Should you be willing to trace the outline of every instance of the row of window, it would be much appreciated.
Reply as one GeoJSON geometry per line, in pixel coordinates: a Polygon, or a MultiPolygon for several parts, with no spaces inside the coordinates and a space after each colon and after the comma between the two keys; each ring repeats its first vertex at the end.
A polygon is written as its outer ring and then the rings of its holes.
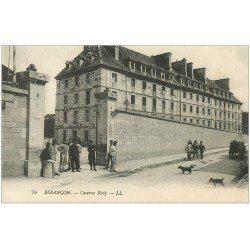
{"type": "MultiPolygon", "coordinates": [[[[227,123],[227,127],[226,128],[226,123],[220,122],[215,121],[214,124],[214,128],[219,129],[229,130],[233,129],[231,130],[236,130],[241,131],[241,127],[239,123],[237,129],[237,125],[233,124],[235,123],[230,124],[232,123],[227,123]]],[[[202,125],[205,126],[211,127],[212,125],[212,121],[208,120],[206,125],[206,120],[203,119],[202,121],[202,125]]],[[[200,125],[201,124],[200,121],[201,121],[200,119],[196,119],[196,124],[200,125]]],[[[190,123],[194,123],[194,119],[192,118],[190,118],[189,121],[190,123]]],[[[184,122],[187,122],[187,118],[185,116],[183,119],[184,122]]]]}
{"type": "MultiPolygon", "coordinates": [[[[90,104],[90,90],[87,90],[86,93],[86,97],[85,104],[88,105],[90,104]]],[[[76,93],[74,95],[74,104],[78,104],[79,100],[79,95],[80,94],[76,93]]],[[[68,103],[68,95],[64,95],[64,105],[67,105],[68,103]]]]}
{"type": "MultiPolygon", "coordinates": [[[[84,137],[83,139],[84,141],[88,141],[89,139],[89,132],[88,130],[84,130],[83,133],[84,133],[84,137]]],[[[73,138],[74,140],[78,138],[77,131],[78,130],[72,130],[72,137],[71,137],[68,139],[72,139],[73,138]]],[[[67,131],[65,130],[63,130],[63,143],[66,143],[68,138],[67,138],[67,131]]]]}
{"type": "MultiPolygon", "coordinates": [[[[79,76],[75,76],[77,77],[74,77],[74,82],[76,86],[79,86],[80,84],[80,80],[79,76]]],[[[87,73],[86,76],[86,83],[90,83],[90,81],[91,73],[87,73]]],[[[65,79],[64,82],[64,88],[68,88],[69,87],[69,83],[68,79],[65,79]]],[[[97,80],[97,79],[98,78],[94,79],[97,80]]]]}
{"type": "MultiPolygon", "coordinates": [[[[79,111],[74,111],[73,116],[73,121],[74,123],[78,123],[79,121],[79,111]]],[[[69,112],[65,111],[63,113],[63,122],[66,123],[67,123],[68,119],[68,113],[69,112]]],[[[85,121],[88,122],[90,118],[90,112],[89,110],[85,110],[85,121]]]]}

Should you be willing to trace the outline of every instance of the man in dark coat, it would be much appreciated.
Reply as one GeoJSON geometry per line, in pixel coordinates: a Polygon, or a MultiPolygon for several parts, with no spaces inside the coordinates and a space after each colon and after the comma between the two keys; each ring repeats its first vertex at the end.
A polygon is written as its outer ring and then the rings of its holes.
{"type": "Polygon", "coordinates": [[[96,149],[95,145],[91,144],[93,143],[92,140],[90,140],[88,146],[88,157],[90,168],[90,170],[94,169],[92,170],[97,171],[96,169],[96,165],[95,156],[96,149]]]}
{"type": "Polygon", "coordinates": [[[203,154],[205,150],[205,146],[203,145],[203,141],[200,141],[199,147],[200,155],[201,159],[203,159],[203,154]]]}
{"type": "Polygon", "coordinates": [[[71,168],[72,168],[72,172],[75,172],[75,170],[78,172],[80,172],[80,159],[79,161],[80,156],[79,153],[80,155],[79,149],[78,149],[76,141],[74,140],[72,144],[69,147],[69,156],[71,168]]]}

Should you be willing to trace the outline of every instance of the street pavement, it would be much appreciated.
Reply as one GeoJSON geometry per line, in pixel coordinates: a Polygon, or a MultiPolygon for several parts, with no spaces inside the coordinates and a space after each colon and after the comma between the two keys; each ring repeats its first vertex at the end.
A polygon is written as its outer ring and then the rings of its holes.
{"type": "Polygon", "coordinates": [[[208,150],[205,155],[204,160],[184,161],[185,155],[183,154],[124,162],[118,163],[117,169],[118,173],[111,173],[101,167],[97,167],[98,171],[90,171],[87,164],[81,164],[82,171],[80,173],[76,172],[69,172],[61,174],[58,178],[54,179],[18,177],[16,178],[3,178],[2,183],[2,193],[3,200],[11,202],[22,201],[31,202],[61,202],[65,201],[70,202],[248,202],[248,190],[234,187],[231,183],[234,178],[239,174],[239,162],[228,159],[228,148],[220,149],[208,150]],[[225,188],[219,186],[215,189],[212,184],[207,181],[211,178],[224,178],[225,188]],[[61,195],[45,195],[47,190],[66,190],[71,192],[69,196],[61,195]],[[194,171],[190,174],[182,174],[177,166],[189,166],[194,165],[194,171]],[[35,191],[37,194],[30,194],[35,191]]]}

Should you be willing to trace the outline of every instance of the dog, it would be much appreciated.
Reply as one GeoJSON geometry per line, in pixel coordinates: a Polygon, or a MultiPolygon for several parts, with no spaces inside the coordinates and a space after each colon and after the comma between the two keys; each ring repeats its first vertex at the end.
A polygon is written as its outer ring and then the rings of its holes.
{"type": "Polygon", "coordinates": [[[177,168],[182,170],[182,174],[186,173],[184,172],[189,172],[189,175],[192,171],[192,168],[195,168],[192,166],[188,167],[184,167],[180,166],[177,168]]]}
{"type": "Polygon", "coordinates": [[[209,182],[212,182],[215,188],[216,188],[216,185],[219,184],[220,184],[224,187],[225,187],[223,183],[224,178],[220,179],[216,179],[210,178],[209,182]]]}

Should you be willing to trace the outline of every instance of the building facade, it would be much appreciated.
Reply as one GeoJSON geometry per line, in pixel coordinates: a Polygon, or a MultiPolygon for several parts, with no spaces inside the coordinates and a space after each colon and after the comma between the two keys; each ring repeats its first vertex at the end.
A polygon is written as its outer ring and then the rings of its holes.
{"type": "MultiPolygon", "coordinates": [[[[150,57],[120,46],[85,46],[83,52],[71,61],[67,61],[64,69],[56,76],[57,84],[55,122],[55,135],[61,142],[66,141],[70,138],[78,138],[84,141],[91,139],[95,141],[100,157],[106,153],[109,139],[121,138],[120,145],[130,144],[125,137],[118,137],[120,129],[126,123],[124,133],[129,137],[131,133],[128,128],[133,122],[134,116],[146,117],[149,125],[151,121],[160,120],[166,127],[172,122],[182,129],[193,130],[204,128],[203,132],[220,131],[234,137],[242,132],[241,102],[230,92],[229,79],[211,80],[207,78],[205,68],[193,69],[193,63],[183,59],[172,63],[172,53],[166,53],[150,57]],[[124,113],[127,117],[122,124],[118,122],[119,118],[124,113]]],[[[148,130],[150,134],[155,134],[153,123],[148,130]]],[[[128,160],[133,154],[123,152],[128,160]]],[[[143,134],[138,133],[133,137],[143,138],[143,134]]],[[[145,138],[139,142],[141,147],[146,142],[145,138]]],[[[166,152],[159,149],[160,154],[166,152]]],[[[153,139],[158,140],[156,135],[153,139]]],[[[135,124],[135,131],[138,124],[135,124]]]]}
{"type": "Polygon", "coordinates": [[[2,146],[2,176],[15,176],[19,175],[36,176],[40,176],[41,165],[39,157],[44,144],[44,113],[45,91],[45,84],[49,81],[49,77],[43,73],[38,73],[34,65],[29,66],[26,71],[18,72],[16,74],[16,81],[13,81],[14,72],[2,64],[2,146]]]}

